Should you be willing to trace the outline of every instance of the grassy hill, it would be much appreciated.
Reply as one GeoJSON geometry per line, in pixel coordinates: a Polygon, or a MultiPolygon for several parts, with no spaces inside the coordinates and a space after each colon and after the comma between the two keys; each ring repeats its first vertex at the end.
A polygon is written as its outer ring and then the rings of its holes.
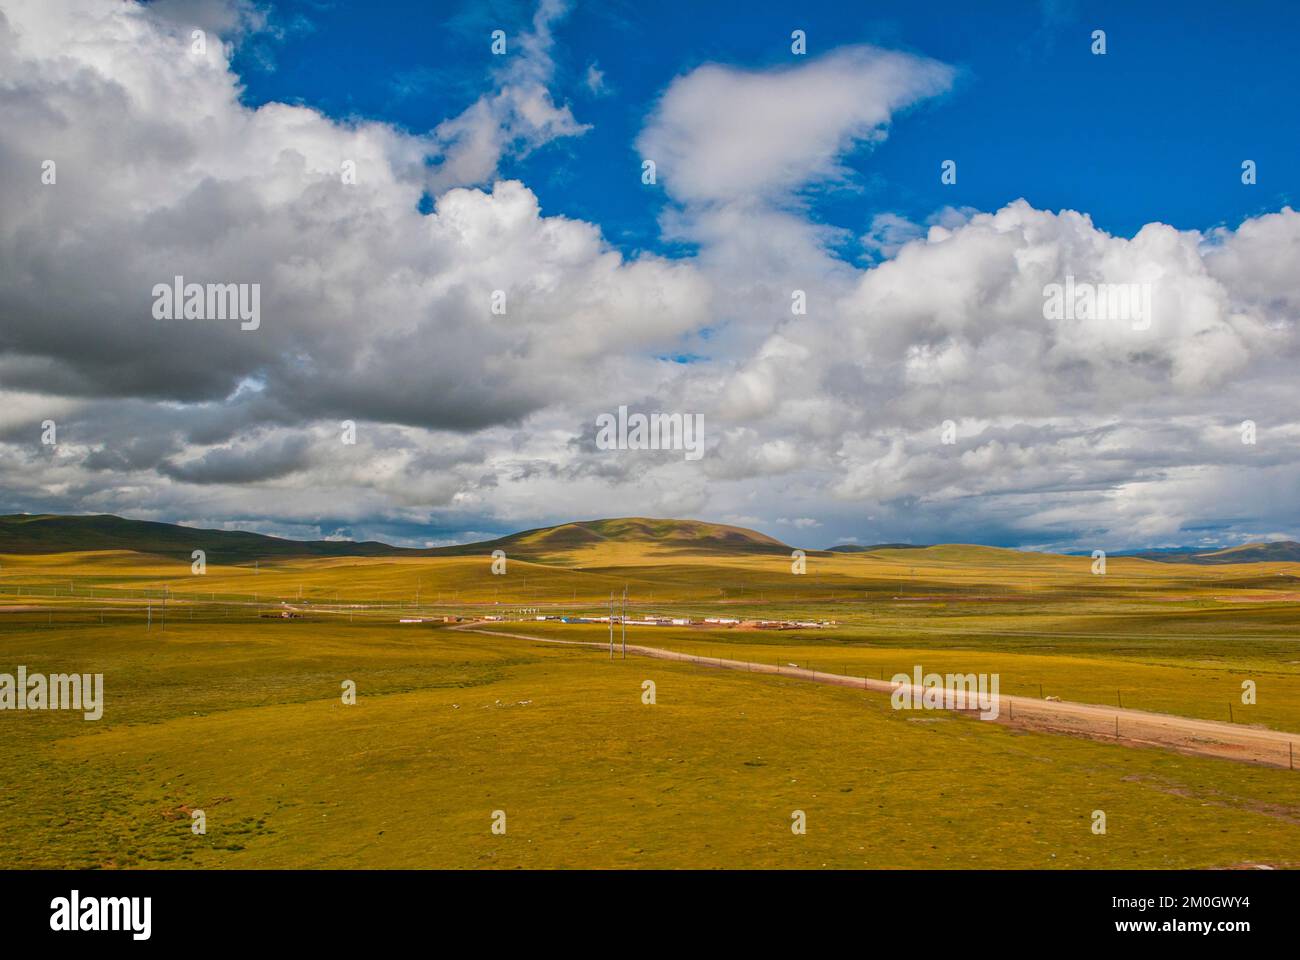
{"type": "Polygon", "coordinates": [[[160,522],[133,520],[110,515],[65,516],[20,514],[0,516],[0,554],[26,555],[120,550],[187,560],[194,549],[202,549],[223,563],[243,563],[258,559],[353,557],[437,557],[484,556],[499,548],[512,558],[555,561],[590,548],[613,544],[653,548],[679,554],[736,554],[789,553],[792,548],[764,534],[738,527],[690,520],[626,518],[574,522],[529,530],[488,541],[439,548],[417,549],[397,547],[374,541],[295,541],[248,532],[208,530],[160,522]]]}
{"type": "Polygon", "coordinates": [[[193,550],[202,549],[231,563],[247,562],[257,559],[305,557],[380,556],[404,553],[418,553],[375,542],[325,541],[295,541],[248,532],[207,530],[160,522],[133,520],[110,515],[65,516],[20,514],[0,516],[0,553],[23,555],[71,552],[123,550],[147,554],[188,559],[193,550]]]}
{"type": "MultiPolygon", "coordinates": [[[[192,550],[203,549],[215,563],[244,564],[259,560],[365,557],[370,558],[483,557],[500,548],[512,559],[593,568],[624,564],[687,562],[707,557],[751,558],[789,554],[793,547],[767,535],[741,527],[701,521],[636,517],[578,521],[528,530],[487,541],[436,548],[405,548],[374,541],[298,541],[242,531],[213,530],[106,515],[65,516],[20,514],[0,516],[0,553],[19,556],[77,552],[124,551],[188,561],[192,550]]],[[[841,544],[820,552],[823,556],[872,557],[918,566],[928,563],[1006,566],[1072,559],[1055,555],[968,544],[921,545],[886,543],[871,545],[841,544]]],[[[1300,562],[1300,542],[1276,541],[1215,550],[1153,551],[1128,554],[1128,559],[1199,565],[1300,562]]]]}
{"type": "Polygon", "coordinates": [[[636,518],[618,518],[589,521],[580,521],[525,531],[490,541],[432,550],[431,555],[455,556],[478,555],[502,548],[508,556],[539,561],[559,561],[570,555],[595,551],[612,544],[650,548],[657,552],[681,555],[700,554],[789,554],[792,548],[778,540],[745,528],[691,520],[636,518]]]}
{"type": "Polygon", "coordinates": [[[926,545],[892,544],[875,545],[858,550],[832,549],[825,553],[865,560],[874,559],[921,567],[931,563],[945,566],[966,565],[970,567],[1039,566],[1064,562],[1069,563],[1072,559],[1061,555],[974,544],[952,543],[926,545]]]}
{"type": "Polygon", "coordinates": [[[1265,562],[1300,562],[1300,542],[1285,540],[1245,544],[1229,548],[1209,550],[1193,550],[1153,551],[1131,554],[1139,558],[1164,562],[1200,564],[1208,565],[1265,562]]]}

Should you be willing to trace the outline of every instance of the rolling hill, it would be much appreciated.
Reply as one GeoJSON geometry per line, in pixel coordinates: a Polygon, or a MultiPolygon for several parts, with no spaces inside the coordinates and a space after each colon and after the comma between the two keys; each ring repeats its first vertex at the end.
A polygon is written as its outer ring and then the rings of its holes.
{"type": "MultiPolygon", "coordinates": [[[[188,560],[193,550],[204,549],[214,561],[239,564],[261,559],[366,557],[457,557],[486,555],[500,548],[510,557],[539,562],[563,562],[581,554],[590,557],[617,547],[623,552],[649,551],[659,558],[717,555],[743,556],[789,554],[792,546],[751,529],[703,521],[633,517],[570,522],[527,530],[487,541],[433,548],[403,548],[376,541],[357,542],[334,540],[298,541],[242,531],[213,530],[106,515],[17,514],[0,516],[0,554],[33,555],[80,551],[123,551],[188,560]]],[[[1115,555],[1154,561],[1205,565],[1300,561],[1300,542],[1272,541],[1211,550],[1198,549],[1147,551],[1115,555]]],[[[822,553],[850,555],[913,551],[918,563],[924,558],[947,562],[1013,562],[1030,560],[1040,554],[977,545],[884,543],[871,545],[839,544],[822,553]]]]}
{"type": "Polygon", "coordinates": [[[378,556],[419,553],[376,542],[326,541],[295,541],[248,532],[208,530],[161,522],[133,520],[110,515],[86,515],[80,516],[19,514],[0,516],[0,553],[19,554],[44,554],[79,551],[127,550],[145,554],[189,559],[192,550],[201,549],[215,556],[219,553],[226,562],[246,562],[259,559],[303,557],[378,556]]]}
{"type": "Polygon", "coordinates": [[[778,540],[747,528],[690,520],[635,518],[618,518],[592,521],[579,521],[525,531],[490,541],[430,550],[431,555],[453,556],[483,553],[502,548],[509,556],[535,560],[551,559],[575,551],[611,543],[650,546],[680,554],[764,554],[789,553],[792,548],[778,540]]]}
{"type": "Polygon", "coordinates": [[[1261,562],[1300,562],[1300,542],[1284,540],[1244,544],[1234,547],[1208,550],[1193,548],[1170,550],[1137,552],[1128,555],[1148,560],[1175,563],[1203,564],[1207,565],[1261,562]]]}
{"type": "Polygon", "coordinates": [[[246,563],[254,560],[317,557],[447,557],[484,555],[501,548],[511,557],[536,560],[555,558],[576,550],[607,543],[650,546],[681,553],[789,553],[790,547],[761,533],[739,527],[688,520],[625,518],[574,522],[524,531],[493,540],[445,547],[418,549],[397,547],[374,541],[296,541],[247,532],[208,530],[161,522],[134,520],[108,515],[69,516],[20,514],[0,516],[0,553],[24,555],[84,551],[128,550],[144,554],[188,559],[194,549],[204,549],[212,558],[231,563],[246,563]]]}

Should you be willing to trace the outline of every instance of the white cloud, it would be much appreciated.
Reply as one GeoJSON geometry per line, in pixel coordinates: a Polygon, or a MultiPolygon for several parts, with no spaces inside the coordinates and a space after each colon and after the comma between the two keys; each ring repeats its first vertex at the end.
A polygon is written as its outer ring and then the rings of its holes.
{"type": "Polygon", "coordinates": [[[611,92],[605,80],[605,74],[594,61],[586,69],[583,79],[583,84],[589,93],[595,96],[602,96],[607,95],[611,92]]]}
{"type": "Polygon", "coordinates": [[[688,202],[730,201],[786,194],[812,182],[839,179],[845,175],[840,158],[854,145],[880,140],[894,112],[947,90],[953,80],[952,68],[932,60],[865,46],[845,48],[796,66],[775,70],[745,70],[718,64],[702,66],[672,82],[636,144],[643,158],[654,160],[665,188],[675,199],[688,202]]]}
{"type": "Polygon", "coordinates": [[[26,135],[5,145],[0,197],[7,214],[0,228],[0,305],[7,320],[0,375],[10,387],[76,395],[134,396],[193,402],[219,400],[253,377],[285,418],[343,416],[463,430],[516,420],[551,403],[589,392],[599,373],[576,377],[571,366],[605,354],[669,349],[680,335],[706,322],[707,290],[690,267],[649,256],[627,262],[588,224],[541,214],[535,195],[516,181],[498,182],[490,192],[453,188],[441,194],[430,217],[415,209],[426,184],[423,159],[436,145],[377,123],[337,123],[310,109],[273,103],[254,109],[243,106],[222,45],[210,43],[205,57],[190,55],[187,34],[127,3],[108,11],[89,0],[60,0],[50,4],[15,3],[0,28],[0,123],[26,135]],[[255,334],[218,321],[156,321],[151,314],[151,290],[179,275],[196,282],[260,283],[263,321],[255,334]],[[42,185],[39,174],[46,158],[58,163],[57,185],[42,185]],[[495,290],[506,293],[506,316],[489,312],[495,290]],[[343,161],[356,164],[357,184],[342,183],[343,161]],[[74,25],[80,41],[71,47],[61,40],[74,25]]]}
{"type": "Polygon", "coordinates": [[[508,153],[521,157],[554,139],[581,135],[591,128],[578,122],[567,105],[556,105],[548,88],[554,76],[552,26],[568,12],[568,4],[560,0],[541,0],[533,20],[533,29],[507,41],[506,64],[499,73],[495,92],[483,95],[458,116],[441,122],[433,132],[438,164],[431,178],[431,188],[438,193],[452,186],[485,185],[495,177],[502,157],[508,153]]]}
{"type": "Polygon", "coordinates": [[[691,514],[808,533],[841,529],[866,542],[998,538],[1039,543],[1179,537],[1183,525],[1233,532],[1300,528],[1300,419],[1294,415],[1300,215],[1289,209],[1204,234],[1151,223],[1131,238],[1109,236],[1079,212],[1038,210],[1021,200],[992,212],[941,210],[917,226],[886,215],[839,227],[810,220],[799,192],[843,178],[846,152],[880,140],[897,111],[948,89],[951,68],[909,55],[853,47],[795,67],[764,71],[709,65],[673,80],[638,141],[672,200],[663,230],[698,247],[687,260],[621,256],[592,224],[547,214],[524,183],[493,180],[499,159],[582,127],[551,97],[553,28],[564,8],[546,2],[483,98],[426,137],[278,103],[248,109],[221,43],[195,58],[172,11],[86,0],[10,0],[0,23],[0,127],[24,134],[0,140],[0,489],[10,509],[26,507],[224,521],[302,532],[317,522],[367,535],[438,521],[418,542],[453,533],[631,513],[691,514]],[[619,406],[704,414],[707,455],[696,464],[671,453],[612,455],[594,448],[593,416],[619,406]],[[255,335],[215,321],[153,321],[149,290],[172,277],[263,285],[263,326],[255,335]],[[1044,318],[1043,287],[1068,273],[1091,282],[1152,282],[1152,326],[1044,318]],[[862,234],[882,262],[866,269],[835,254],[862,234]],[[59,421],[59,448],[38,445],[43,418],[59,421]],[[358,421],[357,446],[339,443],[339,420],[358,421]],[[1238,424],[1257,420],[1260,443],[1243,447],[1238,424]],[[58,161],[57,186],[39,183],[44,159],[58,161]],[[423,191],[438,193],[432,216],[416,212],[423,191]],[[356,161],[358,183],[340,183],[342,161],[356,161]],[[957,443],[940,443],[941,422],[957,423],[957,443]],[[790,312],[794,289],[807,294],[807,315],[790,312]],[[496,289],[507,294],[506,316],[488,310],[496,289]],[[676,364],[656,356],[695,353],[707,359],[676,364]]]}

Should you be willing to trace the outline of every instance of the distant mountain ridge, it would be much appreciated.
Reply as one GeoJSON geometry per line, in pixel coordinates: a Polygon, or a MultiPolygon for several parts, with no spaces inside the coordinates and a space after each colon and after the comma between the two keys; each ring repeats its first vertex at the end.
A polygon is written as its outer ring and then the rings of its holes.
{"type": "Polygon", "coordinates": [[[857,553],[888,549],[924,549],[932,545],[927,544],[921,545],[902,543],[879,543],[870,545],[848,544],[841,544],[828,548],[824,552],[837,553],[857,553]]]}
{"type": "Polygon", "coordinates": [[[403,548],[375,541],[297,541],[248,532],[211,530],[153,521],[132,520],[111,515],[85,515],[81,516],[16,514],[0,516],[0,553],[35,554],[80,551],[130,550],[150,554],[188,559],[195,548],[235,563],[265,558],[318,557],[453,556],[476,555],[501,549],[514,558],[540,558],[603,542],[651,543],[683,552],[790,553],[791,547],[763,534],[740,527],[689,520],[626,518],[574,522],[524,531],[488,541],[434,548],[403,548]]]}
{"type": "MultiPolygon", "coordinates": [[[[109,515],[16,514],[0,516],[0,554],[39,554],[79,551],[127,550],[188,560],[194,549],[207,551],[210,562],[243,563],[263,558],[469,556],[503,550],[512,558],[543,561],[562,557],[568,552],[608,543],[652,546],[661,553],[789,554],[793,547],[770,536],[742,527],[701,521],[634,517],[572,522],[532,529],[485,541],[434,548],[406,548],[375,541],[360,542],[331,540],[298,541],[249,532],[203,529],[162,522],[135,520],[109,515]]],[[[1300,562],[1300,543],[1288,540],[1245,544],[1231,548],[1154,550],[1111,554],[1167,563],[1218,564],[1268,562],[1300,562]]],[[[928,545],[886,543],[869,545],[838,544],[823,553],[854,554],[892,550],[924,550],[952,554],[957,550],[1005,553],[1012,557],[1017,551],[971,545],[928,545]]]]}
{"type": "Polygon", "coordinates": [[[18,514],[0,516],[0,553],[33,554],[79,551],[129,550],[163,556],[189,558],[193,550],[200,549],[234,562],[264,558],[358,556],[378,556],[422,553],[377,542],[327,541],[296,541],[249,532],[200,529],[164,522],[133,520],[111,515],[81,515],[18,514]]]}
{"type": "Polygon", "coordinates": [[[1122,555],[1162,562],[1200,564],[1204,565],[1263,562],[1300,562],[1300,543],[1288,540],[1244,544],[1227,548],[1180,548],[1134,552],[1122,555]]]}

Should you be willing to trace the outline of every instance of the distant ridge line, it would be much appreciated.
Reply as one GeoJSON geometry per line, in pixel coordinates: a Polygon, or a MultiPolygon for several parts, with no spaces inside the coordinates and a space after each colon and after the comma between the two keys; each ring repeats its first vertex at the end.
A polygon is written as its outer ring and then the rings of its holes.
{"type": "MultiPolygon", "coordinates": [[[[188,559],[195,548],[220,554],[226,563],[252,562],[257,559],[329,557],[447,557],[489,554],[498,548],[519,559],[545,561],[596,543],[642,544],[681,554],[790,554],[793,548],[778,539],[744,527],[705,521],[632,517],[572,521],[465,544],[423,548],[394,546],[380,541],[295,540],[245,531],[204,529],[157,521],[130,519],[112,515],[0,514],[0,553],[20,555],[88,551],[123,550],[188,559]]],[[[1111,556],[1158,562],[1206,565],[1266,562],[1300,562],[1300,543],[1289,540],[1249,543],[1227,548],[1184,548],[1111,552],[1111,556]]],[[[1037,552],[970,544],[916,544],[893,542],[866,545],[842,543],[823,550],[807,549],[808,554],[856,554],[890,550],[946,550],[957,547],[1033,555],[1037,552]]]]}
{"type": "Polygon", "coordinates": [[[846,543],[827,548],[826,552],[837,553],[856,553],[887,549],[924,549],[935,545],[931,544],[884,543],[864,545],[846,543]]]}

